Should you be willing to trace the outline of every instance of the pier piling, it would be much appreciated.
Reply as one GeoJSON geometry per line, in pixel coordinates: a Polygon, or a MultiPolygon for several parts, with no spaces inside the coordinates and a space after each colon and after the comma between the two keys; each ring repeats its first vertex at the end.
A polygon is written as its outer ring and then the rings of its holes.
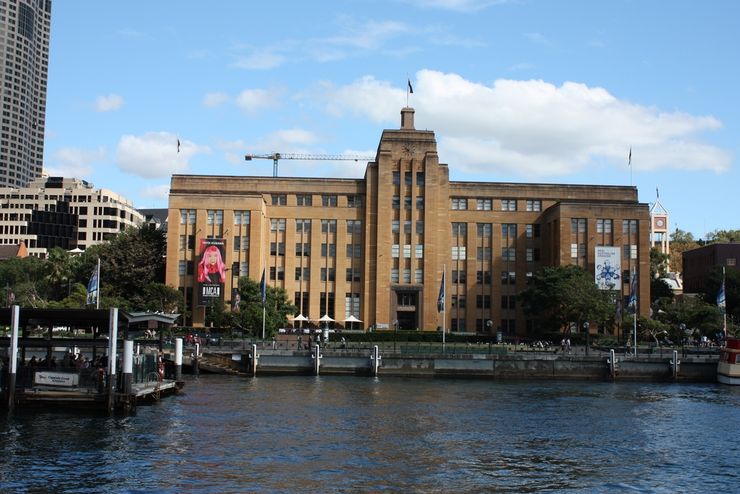
{"type": "Polygon", "coordinates": [[[117,353],[117,340],[118,318],[118,308],[111,308],[109,312],[109,326],[108,371],[108,394],[107,407],[108,411],[113,412],[115,405],[117,353]]]}
{"type": "Polygon", "coordinates": [[[182,381],[182,367],[183,345],[183,338],[175,338],[175,357],[174,361],[175,365],[175,381],[182,381]]]}
{"type": "Polygon", "coordinates": [[[19,315],[20,307],[17,305],[13,305],[11,311],[11,340],[9,350],[9,368],[7,388],[7,408],[9,412],[13,412],[15,401],[16,376],[18,363],[17,361],[18,349],[19,315]]]}
{"type": "Polygon", "coordinates": [[[123,391],[126,396],[130,395],[132,391],[133,375],[133,341],[129,340],[123,341],[123,363],[122,367],[123,377],[123,391]]]}

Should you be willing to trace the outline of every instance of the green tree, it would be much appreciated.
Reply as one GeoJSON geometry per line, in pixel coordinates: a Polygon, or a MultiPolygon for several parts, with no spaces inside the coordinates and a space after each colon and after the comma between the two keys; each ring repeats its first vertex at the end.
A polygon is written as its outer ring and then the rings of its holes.
{"type": "MultiPolygon", "coordinates": [[[[263,311],[262,300],[259,283],[246,277],[241,277],[239,281],[239,293],[241,301],[239,305],[239,311],[235,314],[234,323],[238,327],[251,332],[256,336],[260,336],[262,331],[262,319],[263,311]]],[[[284,289],[266,286],[265,317],[265,329],[266,337],[275,334],[278,329],[287,325],[287,314],[296,314],[297,307],[290,303],[284,289]]]]}
{"type": "Polygon", "coordinates": [[[564,331],[574,322],[579,329],[585,321],[604,323],[614,317],[615,307],[608,291],[598,289],[591,274],[577,266],[564,266],[560,267],[547,267],[535,273],[528,288],[521,293],[519,297],[522,302],[524,312],[538,320],[539,330],[547,332],[564,331]]]}
{"type": "Polygon", "coordinates": [[[722,319],[716,306],[708,303],[697,297],[685,297],[672,303],[666,300],[659,300],[654,308],[654,319],[668,325],[668,331],[673,341],[678,342],[682,339],[679,329],[680,324],[684,324],[689,331],[698,336],[705,336],[713,338],[722,326],[722,319]]]}
{"type": "Polygon", "coordinates": [[[740,242],[740,230],[718,230],[711,232],[706,235],[706,243],[725,243],[740,242]]]}
{"type": "MultiPolygon", "coordinates": [[[[725,269],[725,289],[726,303],[725,303],[728,319],[740,322],[740,271],[733,269],[725,269]]],[[[722,281],[722,271],[721,267],[714,267],[711,271],[701,296],[703,301],[710,305],[716,307],[717,296],[719,292],[722,281]]]]}
{"type": "Polygon", "coordinates": [[[671,272],[678,273],[683,273],[683,260],[682,255],[684,251],[693,249],[699,247],[700,245],[694,238],[693,234],[689,232],[686,232],[677,228],[670,236],[671,241],[670,248],[670,256],[669,267],[671,272]]]}

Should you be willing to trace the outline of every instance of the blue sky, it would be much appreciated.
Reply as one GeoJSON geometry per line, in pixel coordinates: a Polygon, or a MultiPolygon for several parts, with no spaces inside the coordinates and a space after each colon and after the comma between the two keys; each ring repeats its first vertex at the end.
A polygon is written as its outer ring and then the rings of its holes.
{"type": "MultiPolygon", "coordinates": [[[[637,185],[641,202],[654,203],[658,188],[660,200],[671,215],[671,231],[678,227],[700,237],[715,229],[739,229],[737,191],[740,178],[737,165],[740,112],[737,96],[740,1],[713,1],[381,0],[251,2],[247,1],[56,0],[53,5],[44,166],[49,174],[80,177],[129,197],[137,207],[165,207],[171,173],[271,176],[271,160],[243,161],[246,153],[374,154],[383,128],[398,128],[409,77],[415,89],[408,102],[416,109],[416,128],[435,130],[441,162],[449,164],[452,180],[637,185]],[[627,163],[632,148],[632,167],[627,163]]],[[[363,177],[363,163],[282,160],[280,176],[363,177]]]]}

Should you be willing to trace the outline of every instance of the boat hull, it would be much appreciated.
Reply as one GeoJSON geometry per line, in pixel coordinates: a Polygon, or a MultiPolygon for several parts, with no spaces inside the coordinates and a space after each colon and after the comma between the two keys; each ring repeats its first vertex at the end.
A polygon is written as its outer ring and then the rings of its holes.
{"type": "Polygon", "coordinates": [[[717,379],[719,383],[730,385],[740,385],[740,340],[733,338],[729,338],[726,345],[720,352],[720,357],[717,368],[717,379]]]}

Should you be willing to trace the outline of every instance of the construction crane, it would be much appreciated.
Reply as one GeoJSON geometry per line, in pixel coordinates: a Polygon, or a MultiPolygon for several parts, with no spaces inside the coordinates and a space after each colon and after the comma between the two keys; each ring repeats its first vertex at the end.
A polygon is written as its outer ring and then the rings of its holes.
{"type": "Polygon", "coordinates": [[[280,159],[299,160],[314,160],[327,161],[332,160],[355,161],[371,161],[375,159],[375,156],[349,155],[308,154],[282,153],[273,153],[271,154],[249,154],[245,155],[245,160],[250,161],[254,159],[269,159],[273,160],[273,177],[278,177],[278,163],[280,159]]]}

